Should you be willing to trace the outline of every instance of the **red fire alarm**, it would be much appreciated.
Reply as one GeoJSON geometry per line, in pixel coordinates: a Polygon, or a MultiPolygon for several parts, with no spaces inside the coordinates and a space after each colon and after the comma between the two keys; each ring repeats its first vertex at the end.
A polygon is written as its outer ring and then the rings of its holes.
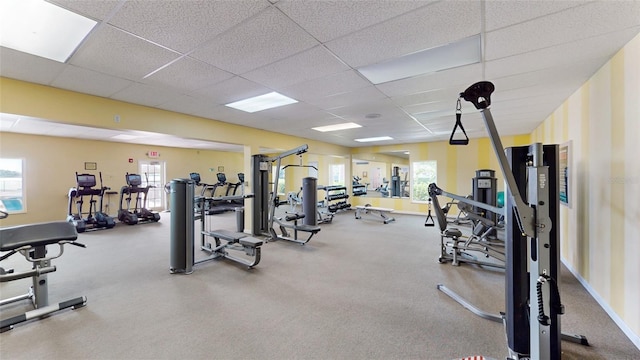
{"type": "Polygon", "coordinates": [[[133,158],[129,158],[128,161],[129,163],[133,163],[134,159],[133,158]]]}

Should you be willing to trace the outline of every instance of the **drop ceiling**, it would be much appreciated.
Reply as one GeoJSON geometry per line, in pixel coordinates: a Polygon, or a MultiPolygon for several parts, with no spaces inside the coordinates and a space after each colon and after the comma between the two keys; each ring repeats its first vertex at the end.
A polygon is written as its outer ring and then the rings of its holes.
{"type": "MultiPolygon", "coordinates": [[[[492,98],[492,113],[501,136],[530,133],[630,40],[640,32],[640,1],[442,1],[404,0],[325,1],[283,0],[185,1],[51,0],[52,3],[99,21],[97,26],[65,64],[0,47],[0,76],[196,116],[351,147],[437,141],[448,139],[453,126],[457,94],[480,79],[494,82],[496,90],[492,98]],[[435,48],[479,35],[482,56],[480,62],[375,85],[357,71],[362,67],[386,62],[422,50],[435,48]],[[274,91],[296,99],[298,103],[250,114],[224,106],[223,104],[274,91]],[[361,128],[322,133],[310,128],[347,122],[359,123],[361,128]],[[393,140],[359,144],[354,138],[391,136],[393,140]]],[[[136,133],[129,136],[129,142],[235,151],[241,151],[237,145],[213,143],[202,139],[180,139],[170,134],[136,133]]],[[[87,128],[54,123],[47,135],[96,138],[109,141],[123,131],[87,128]]],[[[14,114],[3,114],[1,131],[36,133],[50,119],[34,119],[14,114]]],[[[470,138],[485,137],[484,125],[470,104],[463,104],[463,122],[470,138]]]]}

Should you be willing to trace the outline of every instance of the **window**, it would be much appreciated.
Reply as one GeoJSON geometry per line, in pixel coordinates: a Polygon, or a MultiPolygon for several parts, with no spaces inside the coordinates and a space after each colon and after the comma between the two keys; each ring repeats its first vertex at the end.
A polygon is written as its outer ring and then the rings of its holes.
{"type": "Polygon", "coordinates": [[[429,198],[428,187],[430,183],[437,183],[437,161],[421,161],[419,162],[414,162],[412,168],[412,176],[413,186],[411,186],[412,192],[412,200],[419,202],[427,202],[429,198]]]}
{"type": "Polygon", "coordinates": [[[24,173],[23,169],[24,163],[22,159],[16,159],[0,158],[0,210],[10,213],[26,212],[26,201],[24,189],[24,173]]]}
{"type": "Polygon", "coordinates": [[[344,186],[345,172],[345,165],[343,164],[332,164],[329,169],[330,183],[329,185],[336,186],[344,186]]]}

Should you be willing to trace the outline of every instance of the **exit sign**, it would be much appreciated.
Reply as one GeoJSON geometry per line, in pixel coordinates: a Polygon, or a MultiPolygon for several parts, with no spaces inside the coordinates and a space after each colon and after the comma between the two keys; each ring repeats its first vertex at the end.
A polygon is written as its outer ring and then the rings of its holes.
{"type": "Polygon", "coordinates": [[[158,151],[149,151],[147,154],[148,157],[153,158],[158,158],[160,155],[158,151]]]}

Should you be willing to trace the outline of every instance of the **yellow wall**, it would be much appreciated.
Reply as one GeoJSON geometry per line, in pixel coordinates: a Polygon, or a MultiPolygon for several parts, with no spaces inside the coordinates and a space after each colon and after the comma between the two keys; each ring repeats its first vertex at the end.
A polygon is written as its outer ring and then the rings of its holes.
{"type": "MultiPolygon", "coordinates": [[[[227,143],[238,144],[287,150],[301,145],[301,138],[281,134],[168,111],[144,106],[132,104],[31,83],[0,77],[0,112],[36,117],[62,123],[91,126],[110,129],[120,129],[149,131],[193,139],[199,139],[227,143]],[[119,116],[120,122],[114,122],[115,115],[119,116]]],[[[307,143],[311,151],[318,154],[334,154],[348,156],[349,148],[306,139],[302,143],[307,143]]]]}
{"type": "MultiPolygon", "coordinates": [[[[110,142],[20,134],[3,132],[0,138],[0,153],[3,158],[24,158],[26,183],[25,189],[27,213],[17,213],[2,221],[2,225],[9,225],[48,221],[62,220],[66,218],[68,206],[68,189],[76,186],[75,173],[102,173],[104,185],[118,192],[125,183],[125,173],[139,173],[138,160],[158,160],[166,162],[166,181],[176,178],[188,178],[190,172],[200,172],[203,182],[212,184],[217,181],[216,176],[218,166],[223,166],[229,182],[237,182],[237,173],[243,171],[242,153],[236,153],[126,144],[110,142]],[[97,171],[84,171],[84,162],[97,162],[97,171]],[[145,154],[150,150],[160,151],[159,159],[149,159],[145,154]],[[133,159],[134,163],[129,163],[129,158],[133,159]]],[[[111,195],[111,206],[117,208],[119,195],[111,195]]],[[[109,214],[116,214],[110,210],[109,214]]]]}
{"type": "MultiPolygon", "coordinates": [[[[287,150],[307,143],[310,152],[316,154],[348,157],[350,152],[348,148],[331,144],[231,124],[173,112],[137,105],[26,82],[0,77],[0,112],[35,117],[55,122],[104,128],[148,131],[170,134],[181,137],[244,145],[244,151],[240,163],[245,174],[251,174],[251,155],[260,153],[260,147],[287,150]],[[120,118],[119,122],[113,121],[116,115],[120,118]]],[[[0,222],[4,224],[26,223],[38,220],[58,220],[57,215],[35,214],[30,211],[22,216],[14,216],[0,222]]],[[[65,150],[59,157],[68,159],[76,154],[82,154],[85,150],[85,146],[79,146],[74,149],[61,145],[65,150]]],[[[247,228],[251,227],[251,220],[252,203],[246,204],[245,221],[247,228]]],[[[4,137],[10,138],[8,134],[2,133],[3,143],[1,156],[8,157],[9,149],[4,143],[4,137]]],[[[27,158],[26,153],[36,157],[41,155],[32,153],[27,149],[23,149],[23,155],[18,154],[13,156],[27,158]]],[[[108,146],[127,149],[129,145],[116,144],[108,146]]],[[[51,146],[46,151],[54,151],[60,146],[51,146]]],[[[52,140],[57,144],[63,144],[64,140],[52,140]]],[[[209,168],[210,164],[201,164],[205,170],[209,168]]],[[[230,174],[232,170],[225,167],[225,172],[230,174]]],[[[28,199],[30,209],[35,210],[31,207],[32,201],[28,199]]],[[[200,171],[206,180],[205,171],[200,171]]],[[[61,177],[72,175],[55,174],[61,177]]],[[[70,174],[77,170],[74,166],[70,174]]],[[[235,176],[229,179],[235,181],[235,176]]],[[[36,194],[28,193],[30,197],[36,194]]],[[[31,156],[26,160],[31,161],[31,156]]]]}
{"type": "Polygon", "coordinates": [[[532,133],[532,140],[547,143],[560,143],[571,142],[570,185],[570,195],[571,207],[561,206],[561,253],[563,260],[632,340],[640,348],[640,230],[640,113],[640,34],[623,48],[588,81],[570,97],[532,133]]]}
{"type": "MultiPolygon", "coordinates": [[[[385,146],[354,148],[352,157],[357,159],[381,152],[396,151],[400,149],[409,151],[409,163],[430,160],[437,160],[437,185],[448,192],[464,196],[471,194],[472,190],[472,179],[475,175],[475,171],[481,169],[492,169],[496,171],[498,190],[502,191],[504,187],[504,181],[492,146],[488,138],[471,139],[467,146],[452,146],[446,141],[385,146]]],[[[401,212],[427,214],[427,204],[413,202],[409,199],[361,197],[352,197],[353,206],[368,204],[381,207],[393,208],[401,212]]],[[[529,135],[501,136],[504,147],[526,145],[531,142],[529,135]]]]}

